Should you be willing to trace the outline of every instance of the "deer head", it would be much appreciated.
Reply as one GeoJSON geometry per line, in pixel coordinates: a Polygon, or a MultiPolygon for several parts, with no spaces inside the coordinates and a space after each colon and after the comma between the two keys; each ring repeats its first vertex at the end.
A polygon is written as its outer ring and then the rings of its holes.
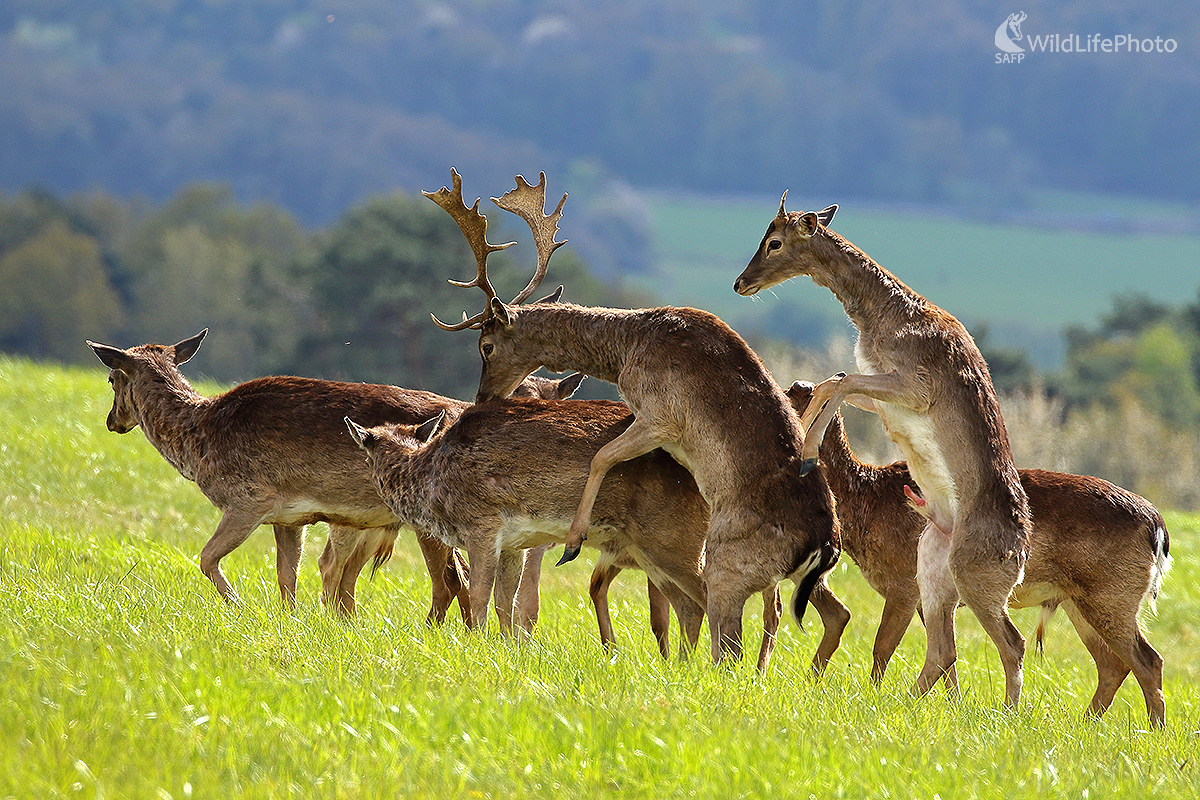
{"type": "MultiPolygon", "coordinates": [[[[478,270],[476,278],[468,282],[450,281],[455,285],[465,287],[477,286],[483,290],[486,298],[484,310],[469,319],[464,311],[462,322],[447,325],[434,317],[434,321],[445,330],[480,329],[479,347],[483,365],[477,402],[510,395],[523,380],[540,365],[518,355],[511,342],[519,328],[519,306],[535,292],[545,276],[551,256],[565,241],[555,240],[566,197],[565,192],[552,214],[545,214],[546,175],[540,172],[538,184],[530,185],[521,175],[517,175],[515,188],[492,200],[497,206],[523,218],[532,232],[537,254],[535,273],[525,288],[508,304],[500,300],[487,279],[486,260],[489,254],[510,245],[491,245],[486,242],[486,219],[478,210],[478,201],[468,210],[462,198],[461,177],[452,169],[453,191],[444,187],[437,192],[424,194],[445,209],[454,218],[475,252],[478,270]]],[[[537,303],[559,302],[560,290],[537,303]]]]}
{"type": "Polygon", "coordinates": [[[810,247],[810,243],[821,227],[829,225],[838,209],[838,205],[832,205],[819,212],[789,212],[785,210],[786,190],[777,214],[770,224],[757,251],[743,272],[734,283],[734,289],[739,295],[752,295],[763,289],[769,288],[799,274],[811,274],[813,270],[813,258],[810,247]]]}
{"type": "Polygon", "coordinates": [[[388,448],[402,457],[411,455],[429,443],[442,429],[446,414],[444,410],[435,417],[419,425],[383,425],[370,428],[366,428],[356,423],[349,417],[344,417],[344,421],[354,442],[366,453],[368,463],[373,469],[382,444],[387,443],[388,448]]]}
{"type": "Polygon", "coordinates": [[[177,372],[177,368],[194,356],[208,332],[207,328],[196,335],[171,346],[145,345],[127,350],[86,340],[87,344],[110,370],[109,382],[114,392],[114,402],[106,421],[107,427],[110,431],[122,434],[130,432],[141,424],[132,389],[132,381],[142,372],[148,371],[154,373],[177,372]]]}

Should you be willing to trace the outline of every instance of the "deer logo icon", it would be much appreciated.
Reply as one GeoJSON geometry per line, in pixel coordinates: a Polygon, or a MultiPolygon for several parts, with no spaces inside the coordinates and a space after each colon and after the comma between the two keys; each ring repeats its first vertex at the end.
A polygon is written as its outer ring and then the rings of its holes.
{"type": "Polygon", "coordinates": [[[1020,27],[1021,23],[1028,17],[1023,11],[1011,14],[998,27],[995,34],[995,43],[997,48],[1006,53],[1023,53],[1025,49],[1015,43],[1023,38],[1020,27]]]}

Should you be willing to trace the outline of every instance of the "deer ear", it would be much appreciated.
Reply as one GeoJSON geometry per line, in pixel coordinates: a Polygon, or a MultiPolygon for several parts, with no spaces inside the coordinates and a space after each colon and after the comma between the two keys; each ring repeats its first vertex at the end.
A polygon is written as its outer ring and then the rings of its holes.
{"type": "Polygon", "coordinates": [[[510,325],[512,318],[508,308],[499,298],[493,297],[490,301],[489,307],[490,307],[493,317],[506,326],[510,325]]]}
{"type": "Polygon", "coordinates": [[[578,389],[582,381],[587,376],[582,373],[574,373],[558,381],[557,380],[558,399],[563,400],[570,398],[578,389]]]}
{"type": "Polygon", "coordinates": [[[800,216],[796,222],[797,229],[800,234],[805,237],[810,237],[816,233],[820,220],[817,214],[813,212],[806,212],[800,216]]]}
{"type": "Polygon", "coordinates": [[[173,346],[175,365],[181,365],[191,359],[199,348],[209,329],[206,328],[198,334],[188,339],[182,341],[173,346]]]}
{"type": "Polygon", "coordinates": [[[132,360],[125,350],[110,346],[85,340],[88,345],[105,365],[111,369],[127,372],[132,360]]]}
{"type": "Polygon", "coordinates": [[[818,213],[817,215],[821,224],[828,227],[838,209],[838,204],[832,204],[818,213]]]}
{"type": "Polygon", "coordinates": [[[564,289],[564,285],[559,285],[557,289],[551,294],[537,301],[538,304],[544,303],[551,304],[560,302],[564,289]]]}
{"type": "Polygon", "coordinates": [[[377,442],[375,435],[357,424],[347,416],[343,418],[351,435],[357,445],[369,453],[372,451],[377,442]]]}
{"type": "Polygon", "coordinates": [[[415,438],[422,443],[428,443],[437,433],[445,417],[446,412],[443,410],[438,416],[419,425],[414,433],[415,438]]]}

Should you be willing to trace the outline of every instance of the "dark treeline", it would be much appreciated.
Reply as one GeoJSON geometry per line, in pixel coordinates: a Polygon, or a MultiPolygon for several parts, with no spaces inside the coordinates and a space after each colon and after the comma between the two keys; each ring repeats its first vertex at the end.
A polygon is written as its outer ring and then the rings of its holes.
{"type": "MultiPolygon", "coordinates": [[[[335,223],[314,231],[303,229],[286,211],[268,204],[242,206],[227,185],[191,185],[162,205],[123,201],[99,192],[63,197],[30,189],[0,201],[0,350],[33,358],[90,364],[95,360],[84,339],[125,346],[147,342],[174,343],[208,326],[212,331],[191,369],[228,383],[266,374],[292,373],[324,378],[393,383],[463,397],[474,395],[480,366],[474,334],[441,332],[428,318],[431,312],[448,321],[480,307],[482,293],[449,286],[447,278],[470,279],[475,261],[458,228],[441,209],[419,195],[384,194],[354,207],[335,223]]],[[[1097,405],[1114,409],[1133,402],[1175,428],[1200,425],[1200,293],[1194,301],[1174,307],[1137,296],[1119,298],[1095,326],[1069,328],[1066,366],[1054,374],[1037,374],[1022,352],[990,346],[986,330],[974,331],[1002,393],[1043,389],[1068,411],[1097,405]]],[[[502,296],[511,298],[528,279],[535,260],[524,225],[495,208],[482,208],[489,215],[490,241],[520,241],[518,246],[491,256],[489,273],[502,296]]],[[[563,282],[568,300],[589,305],[645,306],[655,299],[629,295],[594,278],[569,247],[556,253],[544,292],[563,282]]]]}
{"type": "Polygon", "coordinates": [[[1118,4],[1025,2],[1027,36],[1063,34],[1172,38],[1174,53],[1030,53],[1019,65],[997,65],[993,34],[1011,8],[953,0],[865,3],[848,0],[614,0],[460,1],[350,0],[160,0],[10,0],[0,11],[0,186],[45,185],[63,194],[98,186],[125,196],[138,193],[161,200],[197,179],[229,182],[240,197],[279,202],[308,224],[325,224],[365,197],[400,186],[411,192],[442,180],[446,163],[490,186],[543,168],[557,175],[590,167],[640,185],[711,192],[779,192],[785,185],[812,194],[945,202],[966,206],[1020,205],[1027,191],[1047,187],[1200,201],[1200,186],[1187,166],[1200,161],[1200,65],[1196,53],[1200,22],[1190,0],[1118,4]]]}
{"type": "MultiPolygon", "coordinates": [[[[461,397],[473,397],[480,369],[474,334],[441,332],[430,320],[430,312],[453,321],[462,309],[478,310],[483,294],[450,286],[447,278],[470,279],[475,261],[461,233],[445,212],[421,196],[382,195],[353,208],[336,223],[314,232],[303,230],[286,211],[266,203],[244,208],[224,185],[188,186],[162,206],[120,201],[104,193],[90,193],[63,199],[45,191],[25,191],[0,202],[0,350],[33,358],[90,364],[94,361],[85,338],[125,347],[146,342],[174,343],[207,327],[212,331],[194,362],[192,373],[230,382],[267,374],[293,373],[326,378],[393,383],[461,397]]],[[[586,304],[629,305],[640,303],[593,278],[569,250],[555,255],[552,280],[567,284],[566,298],[586,304]]],[[[534,264],[527,245],[493,255],[488,264],[497,290],[511,297],[527,281],[534,264]]],[[[499,209],[485,210],[493,221],[491,240],[529,239],[529,232],[507,224],[499,209]]]]}

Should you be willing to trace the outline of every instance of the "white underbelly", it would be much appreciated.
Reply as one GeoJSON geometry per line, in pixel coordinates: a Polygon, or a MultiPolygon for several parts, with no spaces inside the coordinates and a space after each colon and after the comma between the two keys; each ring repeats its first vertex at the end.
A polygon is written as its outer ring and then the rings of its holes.
{"type": "MultiPolygon", "coordinates": [[[[498,532],[499,549],[524,548],[535,547],[546,544],[559,544],[565,542],[569,533],[571,519],[545,519],[521,515],[505,517],[498,532]]],[[[588,533],[587,544],[595,546],[601,545],[610,539],[612,532],[603,526],[590,526],[588,533]]]]}
{"type": "Polygon", "coordinates": [[[878,403],[877,408],[883,424],[889,435],[904,455],[911,475],[926,502],[934,506],[936,512],[954,518],[957,508],[957,495],[956,486],[933,424],[928,416],[894,404],[878,403]]]}

